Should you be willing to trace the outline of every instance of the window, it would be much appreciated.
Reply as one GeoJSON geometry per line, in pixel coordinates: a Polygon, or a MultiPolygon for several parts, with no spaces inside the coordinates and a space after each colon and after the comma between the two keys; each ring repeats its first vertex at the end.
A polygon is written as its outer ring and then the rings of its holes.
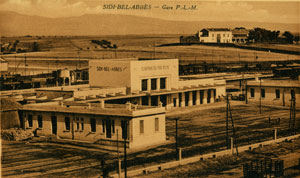
{"type": "Polygon", "coordinates": [[[28,127],[32,127],[33,126],[32,115],[28,115],[28,127]]]}
{"type": "Polygon", "coordinates": [[[90,121],[91,128],[91,132],[96,132],[96,120],[93,118],[91,118],[90,121]]]}
{"type": "MultiPolygon", "coordinates": [[[[70,118],[69,117],[65,117],[65,128],[68,132],[70,129],[70,118]]],[[[77,129],[78,131],[78,128],[77,129]]]]}
{"type": "Polygon", "coordinates": [[[225,34],[223,34],[223,37],[225,37],[225,34]]]}
{"type": "Polygon", "coordinates": [[[42,128],[43,127],[43,123],[42,116],[40,115],[38,115],[38,128],[42,128]]]}
{"type": "Polygon", "coordinates": [[[265,98],[265,89],[261,89],[261,98],[265,98]]]}
{"type": "Polygon", "coordinates": [[[124,121],[121,121],[122,135],[122,139],[127,139],[127,134],[128,122],[123,120],[124,121]]]}
{"type": "Polygon", "coordinates": [[[280,90],[278,89],[277,88],[275,92],[276,94],[276,99],[279,99],[280,97],[280,90]]]}
{"type": "Polygon", "coordinates": [[[79,130],[80,129],[79,118],[76,118],[76,127],[77,125],[76,130],[79,130]]]}
{"type": "Polygon", "coordinates": [[[156,90],[157,88],[157,79],[155,78],[153,79],[151,79],[151,90],[156,90]]]}
{"type": "Polygon", "coordinates": [[[214,37],[214,34],[212,34],[212,37],[214,37]]]}
{"type": "Polygon", "coordinates": [[[166,89],[166,78],[160,78],[160,89],[166,89]]]}
{"type": "Polygon", "coordinates": [[[254,88],[250,88],[250,94],[253,99],[255,96],[255,89],[254,88]]]}
{"type": "Polygon", "coordinates": [[[143,79],[142,82],[142,91],[147,91],[148,89],[148,80],[147,79],[143,79]]]}
{"type": "Polygon", "coordinates": [[[140,120],[140,134],[143,134],[144,132],[144,120],[140,120]]]}
{"type": "Polygon", "coordinates": [[[105,120],[102,120],[102,132],[105,133],[105,120]]]}
{"type": "Polygon", "coordinates": [[[81,130],[84,130],[84,120],[85,119],[81,118],[81,130]]]}
{"type": "Polygon", "coordinates": [[[155,118],[155,131],[159,131],[159,118],[155,118]]]}
{"type": "Polygon", "coordinates": [[[111,123],[112,133],[115,133],[115,120],[111,120],[111,123]]]}

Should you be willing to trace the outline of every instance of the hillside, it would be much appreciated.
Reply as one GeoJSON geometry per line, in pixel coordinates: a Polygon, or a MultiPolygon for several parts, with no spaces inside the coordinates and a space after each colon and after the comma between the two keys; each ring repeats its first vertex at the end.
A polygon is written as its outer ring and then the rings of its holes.
{"type": "Polygon", "coordinates": [[[8,11],[0,11],[0,34],[6,36],[38,35],[75,35],[79,36],[94,35],[113,35],[136,34],[195,34],[199,29],[209,27],[226,27],[233,28],[238,26],[242,26],[247,28],[260,27],[273,30],[299,32],[299,24],[268,23],[248,22],[212,22],[206,21],[200,22],[195,22],[171,21],[145,17],[132,16],[128,15],[117,15],[103,14],[99,15],[93,14],[84,15],[76,17],[51,18],[36,16],[30,16],[8,11]]]}

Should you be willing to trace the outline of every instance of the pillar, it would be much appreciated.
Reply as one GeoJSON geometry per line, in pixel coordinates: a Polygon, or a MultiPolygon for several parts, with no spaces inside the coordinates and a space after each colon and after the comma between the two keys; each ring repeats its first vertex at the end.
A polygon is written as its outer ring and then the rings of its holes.
{"type": "Polygon", "coordinates": [[[214,97],[214,89],[211,90],[211,93],[210,97],[211,95],[210,99],[210,103],[214,103],[215,98],[214,97]]]}
{"type": "Polygon", "coordinates": [[[138,100],[137,104],[138,103],[140,105],[142,105],[142,97],[139,97],[138,100]]]}
{"type": "Polygon", "coordinates": [[[157,90],[160,90],[160,78],[157,78],[157,90]]]}
{"type": "Polygon", "coordinates": [[[149,94],[148,99],[148,106],[151,106],[151,96],[149,94]]]}
{"type": "Polygon", "coordinates": [[[63,77],[63,86],[66,86],[65,81],[65,77],[63,77]]]}
{"type": "Polygon", "coordinates": [[[188,106],[192,106],[193,104],[193,92],[191,90],[189,93],[189,97],[188,106]]]}
{"type": "Polygon", "coordinates": [[[196,105],[200,105],[200,91],[196,91],[196,105]]]}
{"type": "MultiPolygon", "coordinates": [[[[147,91],[151,91],[151,79],[147,79],[147,91]]],[[[150,103],[150,105],[151,105],[151,104],[150,103]]]]}
{"type": "Polygon", "coordinates": [[[181,97],[182,95],[181,103],[181,107],[185,107],[185,93],[183,91],[182,93],[181,97]]]}
{"type": "Polygon", "coordinates": [[[179,107],[179,94],[177,92],[175,97],[176,99],[176,107],[179,107]]]}
{"type": "Polygon", "coordinates": [[[158,106],[161,101],[160,98],[160,95],[157,95],[157,98],[158,106]]]}
{"type": "Polygon", "coordinates": [[[173,105],[172,96],[170,93],[169,95],[165,96],[167,97],[166,102],[166,109],[171,109],[173,105]]]}
{"type": "Polygon", "coordinates": [[[208,90],[203,90],[203,104],[207,104],[207,94],[208,90]]]}

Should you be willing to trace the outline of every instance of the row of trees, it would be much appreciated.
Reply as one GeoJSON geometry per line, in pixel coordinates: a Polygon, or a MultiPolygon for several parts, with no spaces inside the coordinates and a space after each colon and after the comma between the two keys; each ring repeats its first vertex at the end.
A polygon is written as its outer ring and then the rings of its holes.
{"type": "Polygon", "coordinates": [[[98,41],[100,40],[91,40],[91,42],[99,45],[103,48],[105,49],[108,48],[112,48],[116,49],[117,47],[117,45],[116,44],[112,44],[110,41],[104,40],[98,41]]]}
{"type": "Polygon", "coordinates": [[[274,42],[287,43],[291,44],[295,41],[297,44],[299,40],[299,36],[295,36],[290,32],[289,31],[285,31],[282,35],[284,37],[279,37],[280,33],[280,31],[273,31],[261,28],[254,28],[254,29],[249,31],[248,41],[253,41],[257,43],[269,43],[274,42]]]}

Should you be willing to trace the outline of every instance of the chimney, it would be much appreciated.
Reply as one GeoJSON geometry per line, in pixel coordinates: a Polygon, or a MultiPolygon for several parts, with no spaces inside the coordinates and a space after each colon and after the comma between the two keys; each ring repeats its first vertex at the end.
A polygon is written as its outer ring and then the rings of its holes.
{"type": "Polygon", "coordinates": [[[100,102],[100,108],[105,108],[105,102],[106,101],[102,100],[100,102]]]}
{"type": "Polygon", "coordinates": [[[126,108],[127,110],[131,110],[131,106],[132,104],[128,101],[126,104],[126,108]]]}
{"type": "Polygon", "coordinates": [[[134,110],[137,110],[138,106],[138,104],[135,104],[134,106],[134,110]]]}
{"type": "Polygon", "coordinates": [[[162,105],[164,104],[160,101],[158,105],[160,107],[164,106],[162,105]]]}

